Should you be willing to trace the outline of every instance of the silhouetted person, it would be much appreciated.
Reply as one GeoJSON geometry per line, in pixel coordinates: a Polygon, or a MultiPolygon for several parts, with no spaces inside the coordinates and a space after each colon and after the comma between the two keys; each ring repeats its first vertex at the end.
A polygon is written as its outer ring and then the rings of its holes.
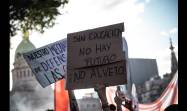
{"type": "Polygon", "coordinates": [[[179,111],[178,108],[178,104],[173,104],[171,105],[167,107],[166,107],[164,111],[179,111]]]}
{"type": "Polygon", "coordinates": [[[131,111],[135,111],[134,110],[132,106],[132,101],[127,99],[125,99],[125,105],[122,106],[126,107],[126,108],[131,111]]]}
{"type": "Polygon", "coordinates": [[[116,89],[114,100],[117,106],[117,111],[122,111],[121,104],[122,106],[123,101],[125,101],[125,94],[121,91],[119,86],[117,86],[117,91],[116,89]]]}
{"type": "Polygon", "coordinates": [[[73,90],[69,90],[68,92],[70,100],[70,110],[73,111],[79,111],[78,104],[75,97],[73,90]]]}
{"type": "Polygon", "coordinates": [[[114,104],[110,104],[109,107],[110,107],[110,111],[116,111],[116,106],[114,104]]]}
{"type": "Polygon", "coordinates": [[[45,110],[48,111],[53,111],[55,110],[49,109],[45,110]]]}
{"type": "Polygon", "coordinates": [[[105,85],[100,84],[102,85],[98,84],[96,84],[94,89],[98,94],[99,97],[101,101],[101,104],[103,111],[110,111],[110,105],[109,107],[108,102],[106,96],[106,89],[105,85]]]}
{"type": "Polygon", "coordinates": [[[116,96],[115,95],[114,100],[117,106],[117,111],[122,111],[121,105],[122,106],[123,106],[129,110],[132,111],[134,111],[132,104],[132,100],[129,99],[125,97],[125,94],[121,91],[119,86],[118,86],[115,94],[116,96]],[[124,102],[125,102],[125,104],[121,104],[124,102]]]}

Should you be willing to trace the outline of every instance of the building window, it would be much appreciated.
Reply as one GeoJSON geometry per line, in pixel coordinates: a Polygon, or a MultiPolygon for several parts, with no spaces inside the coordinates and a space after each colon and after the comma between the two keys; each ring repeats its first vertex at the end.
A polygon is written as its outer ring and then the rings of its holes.
{"type": "Polygon", "coordinates": [[[16,77],[19,78],[19,73],[20,72],[16,71],[16,77]]]}
{"type": "Polygon", "coordinates": [[[22,78],[22,71],[20,71],[20,78],[22,78]]]}
{"type": "Polygon", "coordinates": [[[24,77],[26,77],[26,71],[25,70],[23,71],[24,77]]]}
{"type": "Polygon", "coordinates": [[[29,70],[27,70],[28,78],[30,75],[30,74],[29,70]]]}
{"type": "Polygon", "coordinates": [[[91,107],[90,106],[90,104],[87,104],[87,108],[91,107]]]}
{"type": "Polygon", "coordinates": [[[92,107],[95,108],[96,106],[96,104],[93,104],[92,107]]]}
{"type": "Polygon", "coordinates": [[[27,71],[28,73],[29,78],[31,75],[31,71],[30,70],[27,71]]]}

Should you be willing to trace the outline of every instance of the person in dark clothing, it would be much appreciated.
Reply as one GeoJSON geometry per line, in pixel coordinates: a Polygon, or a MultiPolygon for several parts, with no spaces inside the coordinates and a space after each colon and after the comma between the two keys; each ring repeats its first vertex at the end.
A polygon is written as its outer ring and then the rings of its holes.
{"type": "Polygon", "coordinates": [[[178,104],[173,104],[171,105],[167,107],[166,107],[164,111],[179,111],[178,108],[178,104]]]}

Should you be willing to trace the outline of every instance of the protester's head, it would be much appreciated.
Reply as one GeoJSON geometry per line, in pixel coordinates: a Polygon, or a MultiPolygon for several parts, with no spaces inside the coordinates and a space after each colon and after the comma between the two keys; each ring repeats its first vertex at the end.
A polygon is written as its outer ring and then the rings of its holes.
{"type": "Polygon", "coordinates": [[[116,110],[116,106],[113,104],[111,104],[109,105],[110,111],[115,111],[116,110]]]}
{"type": "Polygon", "coordinates": [[[164,111],[179,111],[178,108],[178,104],[173,104],[171,105],[167,107],[166,107],[164,111]]]}
{"type": "Polygon", "coordinates": [[[48,111],[53,111],[55,110],[49,109],[45,110],[48,111]]]}

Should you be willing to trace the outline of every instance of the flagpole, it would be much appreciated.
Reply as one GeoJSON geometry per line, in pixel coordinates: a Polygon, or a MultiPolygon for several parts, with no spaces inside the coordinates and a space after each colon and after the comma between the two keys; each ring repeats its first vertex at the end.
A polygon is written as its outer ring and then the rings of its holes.
{"type": "Polygon", "coordinates": [[[70,111],[79,111],[78,104],[75,97],[74,92],[73,90],[68,90],[69,97],[70,107],[70,111]]]}

